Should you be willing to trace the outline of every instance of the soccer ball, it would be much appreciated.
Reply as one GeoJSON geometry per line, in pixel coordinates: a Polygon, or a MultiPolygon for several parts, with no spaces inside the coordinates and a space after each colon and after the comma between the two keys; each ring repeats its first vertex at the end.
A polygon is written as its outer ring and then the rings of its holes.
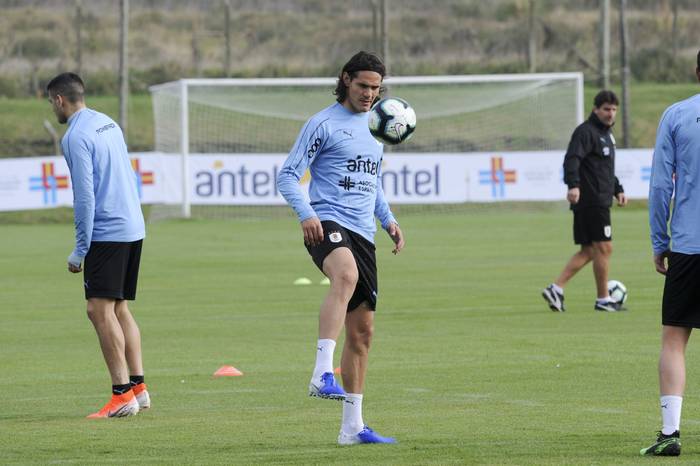
{"type": "Polygon", "coordinates": [[[619,281],[615,280],[609,280],[607,284],[609,294],[612,299],[616,302],[622,304],[626,302],[628,294],[627,289],[623,283],[619,281]]]}
{"type": "Polygon", "coordinates": [[[372,107],[369,114],[369,128],[371,133],[379,142],[390,145],[396,145],[410,138],[415,130],[417,121],[415,112],[408,102],[402,99],[395,97],[389,97],[381,100],[375,103],[372,107]]]}

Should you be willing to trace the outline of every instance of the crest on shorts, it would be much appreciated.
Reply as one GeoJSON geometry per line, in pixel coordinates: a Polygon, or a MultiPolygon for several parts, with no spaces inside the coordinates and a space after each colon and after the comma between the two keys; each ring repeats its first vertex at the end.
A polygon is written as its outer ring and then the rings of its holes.
{"type": "Polygon", "coordinates": [[[340,232],[336,231],[329,233],[329,240],[333,243],[338,243],[342,241],[342,237],[340,232]]]}
{"type": "Polygon", "coordinates": [[[605,227],[604,225],[604,234],[606,238],[610,238],[611,236],[611,227],[610,225],[606,225],[605,227]]]}

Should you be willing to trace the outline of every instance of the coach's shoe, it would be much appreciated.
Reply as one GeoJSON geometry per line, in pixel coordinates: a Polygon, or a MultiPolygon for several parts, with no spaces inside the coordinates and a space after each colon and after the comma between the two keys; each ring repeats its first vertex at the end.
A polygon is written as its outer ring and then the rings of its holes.
{"type": "Polygon", "coordinates": [[[557,292],[552,284],[548,286],[542,291],[542,295],[552,311],[557,312],[565,312],[564,303],[564,295],[557,292]]]}
{"type": "Polygon", "coordinates": [[[119,417],[124,417],[136,415],[139,411],[139,405],[133,392],[133,390],[130,390],[120,395],[113,394],[109,402],[99,411],[87,416],[88,419],[93,419],[119,417]]]}
{"type": "Polygon", "coordinates": [[[132,387],[134,394],[139,406],[139,409],[142,410],[150,408],[151,403],[149,394],[147,390],[147,387],[145,383],[141,383],[132,387]]]}
{"type": "Polygon", "coordinates": [[[332,372],[324,372],[317,381],[312,379],[309,385],[309,395],[326,399],[343,400],[346,398],[346,393],[343,388],[338,385],[332,372]]]}
{"type": "Polygon", "coordinates": [[[346,434],[341,430],[338,437],[338,444],[341,445],[370,444],[393,444],[397,443],[395,439],[390,437],[383,437],[375,432],[367,426],[365,426],[359,433],[352,435],[346,434]]]}
{"type": "Polygon", "coordinates": [[[627,309],[622,306],[622,304],[617,302],[611,301],[604,302],[596,301],[594,308],[596,311],[611,312],[625,311],[627,309]]]}
{"type": "Polygon", "coordinates": [[[669,435],[665,435],[659,431],[656,442],[648,447],[640,450],[640,455],[665,456],[679,456],[681,452],[680,434],[678,430],[669,435]]]}

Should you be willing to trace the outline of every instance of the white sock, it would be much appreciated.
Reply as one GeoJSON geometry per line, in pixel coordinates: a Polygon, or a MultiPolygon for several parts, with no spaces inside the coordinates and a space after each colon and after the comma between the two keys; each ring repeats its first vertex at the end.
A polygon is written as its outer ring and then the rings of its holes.
{"type": "Polygon", "coordinates": [[[364,423],[362,417],[362,405],[363,395],[361,394],[348,393],[343,403],[343,413],[341,429],[342,432],[349,435],[354,435],[359,433],[364,427],[364,423]]]}
{"type": "Polygon", "coordinates": [[[608,303],[614,302],[614,300],[609,296],[602,298],[598,298],[596,299],[597,303],[603,304],[608,303]]]}
{"type": "Polygon", "coordinates": [[[333,339],[319,339],[317,345],[316,362],[313,374],[313,379],[317,381],[323,373],[329,372],[333,373],[333,356],[336,343],[333,339]]]}
{"type": "Polygon", "coordinates": [[[679,430],[682,404],[682,396],[666,395],[660,397],[660,401],[663,427],[661,432],[665,435],[669,435],[678,430],[679,430]]]}
{"type": "Polygon", "coordinates": [[[564,294],[564,289],[554,283],[552,283],[551,287],[552,285],[553,290],[562,295],[564,294]]]}

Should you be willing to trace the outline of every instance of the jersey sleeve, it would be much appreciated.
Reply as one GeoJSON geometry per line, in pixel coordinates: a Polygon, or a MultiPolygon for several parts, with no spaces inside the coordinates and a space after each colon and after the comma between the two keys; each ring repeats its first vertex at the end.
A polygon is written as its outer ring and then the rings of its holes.
{"type": "Polygon", "coordinates": [[[305,197],[300,187],[299,182],[306,171],[321,154],[327,141],[329,133],[326,121],[312,118],[303,127],[278,176],[277,185],[279,191],[296,213],[300,222],[317,215],[305,197]]]}
{"type": "Polygon", "coordinates": [[[74,197],[74,216],[76,243],[72,256],[82,259],[86,256],[90,246],[94,224],[95,208],[95,200],[93,178],[93,163],[90,141],[78,132],[72,132],[63,145],[64,155],[69,165],[74,197]]]}
{"type": "Polygon", "coordinates": [[[381,223],[382,228],[386,230],[391,223],[398,223],[391,212],[389,205],[385,198],[382,186],[381,163],[381,159],[380,161],[378,171],[375,205],[374,213],[381,223]]]}
{"type": "Polygon", "coordinates": [[[579,126],[573,133],[563,161],[564,173],[564,181],[570,189],[575,188],[580,186],[579,168],[582,160],[590,150],[590,140],[589,135],[583,126],[579,126]]]}
{"type": "Polygon", "coordinates": [[[670,241],[668,230],[668,222],[670,214],[670,204],[674,189],[673,177],[676,165],[675,156],[675,144],[673,138],[673,115],[669,108],[662,117],[659,124],[653,156],[649,189],[649,217],[651,241],[654,254],[659,254],[669,249],[670,241]]]}

